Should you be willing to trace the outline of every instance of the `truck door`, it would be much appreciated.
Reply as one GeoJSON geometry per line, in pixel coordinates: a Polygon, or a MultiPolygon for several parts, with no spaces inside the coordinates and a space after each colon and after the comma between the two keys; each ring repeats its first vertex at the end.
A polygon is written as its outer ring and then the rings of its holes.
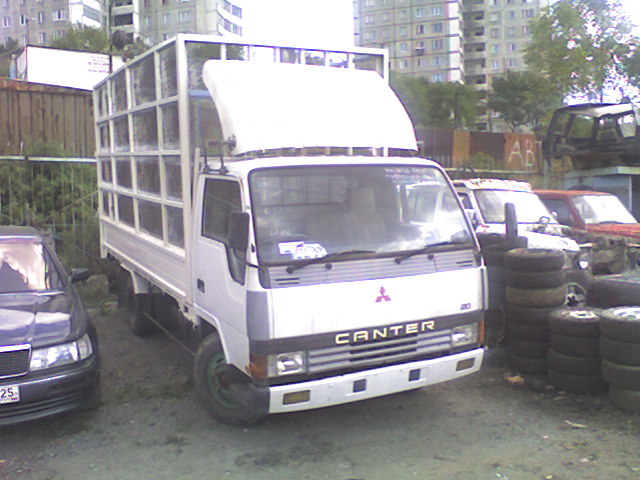
{"type": "Polygon", "coordinates": [[[202,316],[215,325],[217,320],[222,328],[231,327],[232,331],[246,333],[245,308],[245,280],[246,264],[235,257],[228,245],[228,230],[231,213],[242,210],[241,191],[240,185],[236,180],[227,178],[206,178],[204,182],[203,194],[200,200],[202,207],[195,210],[202,213],[200,219],[194,219],[195,223],[196,235],[193,256],[194,301],[202,316]]]}

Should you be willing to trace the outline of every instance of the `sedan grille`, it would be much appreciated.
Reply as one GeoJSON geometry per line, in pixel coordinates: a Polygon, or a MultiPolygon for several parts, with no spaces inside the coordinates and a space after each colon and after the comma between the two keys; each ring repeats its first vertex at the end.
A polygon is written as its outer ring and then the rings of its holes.
{"type": "Polygon", "coordinates": [[[30,358],[30,349],[29,345],[16,345],[18,346],[4,347],[0,348],[0,379],[25,375],[28,373],[30,358]]]}

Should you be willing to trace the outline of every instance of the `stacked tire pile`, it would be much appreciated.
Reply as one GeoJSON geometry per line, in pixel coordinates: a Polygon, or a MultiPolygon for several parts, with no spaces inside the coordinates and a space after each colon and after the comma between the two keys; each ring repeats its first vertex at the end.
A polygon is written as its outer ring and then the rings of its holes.
{"type": "Polygon", "coordinates": [[[549,317],[550,341],[550,347],[547,354],[548,380],[550,384],[560,389],[576,393],[599,393],[607,390],[607,384],[602,376],[600,349],[599,343],[600,337],[600,324],[601,312],[598,308],[587,308],[580,309],[563,308],[554,310],[549,317]]]}
{"type": "Polygon", "coordinates": [[[528,240],[524,237],[515,237],[509,238],[499,234],[479,234],[478,239],[487,269],[488,285],[489,294],[488,299],[489,308],[486,315],[486,341],[489,346],[497,345],[504,335],[504,313],[505,299],[504,258],[505,254],[512,249],[526,247],[528,240]]]}
{"type": "Polygon", "coordinates": [[[619,407],[627,411],[640,412],[640,306],[635,306],[609,308],[603,311],[600,323],[600,347],[602,358],[602,373],[604,378],[609,384],[609,395],[612,402],[619,407]]]}
{"type": "Polygon", "coordinates": [[[523,373],[540,374],[547,374],[547,352],[550,346],[550,332],[548,320],[552,311],[563,306],[566,299],[567,291],[563,267],[566,255],[560,250],[519,248],[508,251],[504,256],[504,268],[506,308],[506,341],[509,366],[523,373]]]}

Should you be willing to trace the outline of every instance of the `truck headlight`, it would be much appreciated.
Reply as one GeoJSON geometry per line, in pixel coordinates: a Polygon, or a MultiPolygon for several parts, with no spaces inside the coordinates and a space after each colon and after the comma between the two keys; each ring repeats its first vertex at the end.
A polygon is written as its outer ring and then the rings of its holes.
{"type": "Polygon", "coordinates": [[[452,341],[452,347],[459,347],[471,344],[478,343],[478,324],[473,324],[471,325],[465,325],[452,328],[452,335],[451,333],[452,341]]]}
{"type": "Polygon", "coordinates": [[[296,352],[282,353],[269,356],[269,376],[280,376],[304,373],[306,370],[306,357],[305,352],[301,351],[296,352]]]}
{"type": "Polygon", "coordinates": [[[60,366],[72,363],[86,359],[93,354],[92,343],[87,333],[76,341],[33,350],[30,363],[30,371],[36,371],[60,366]]]}

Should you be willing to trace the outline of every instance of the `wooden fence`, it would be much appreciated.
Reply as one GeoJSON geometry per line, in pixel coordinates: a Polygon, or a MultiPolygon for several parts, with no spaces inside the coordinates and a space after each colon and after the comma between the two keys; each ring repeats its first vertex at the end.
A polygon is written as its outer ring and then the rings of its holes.
{"type": "Polygon", "coordinates": [[[0,155],[9,156],[29,156],[33,155],[50,156],[82,157],[87,158],[94,157],[95,149],[93,118],[92,92],[83,90],[45,85],[0,78],[0,155]]]}

